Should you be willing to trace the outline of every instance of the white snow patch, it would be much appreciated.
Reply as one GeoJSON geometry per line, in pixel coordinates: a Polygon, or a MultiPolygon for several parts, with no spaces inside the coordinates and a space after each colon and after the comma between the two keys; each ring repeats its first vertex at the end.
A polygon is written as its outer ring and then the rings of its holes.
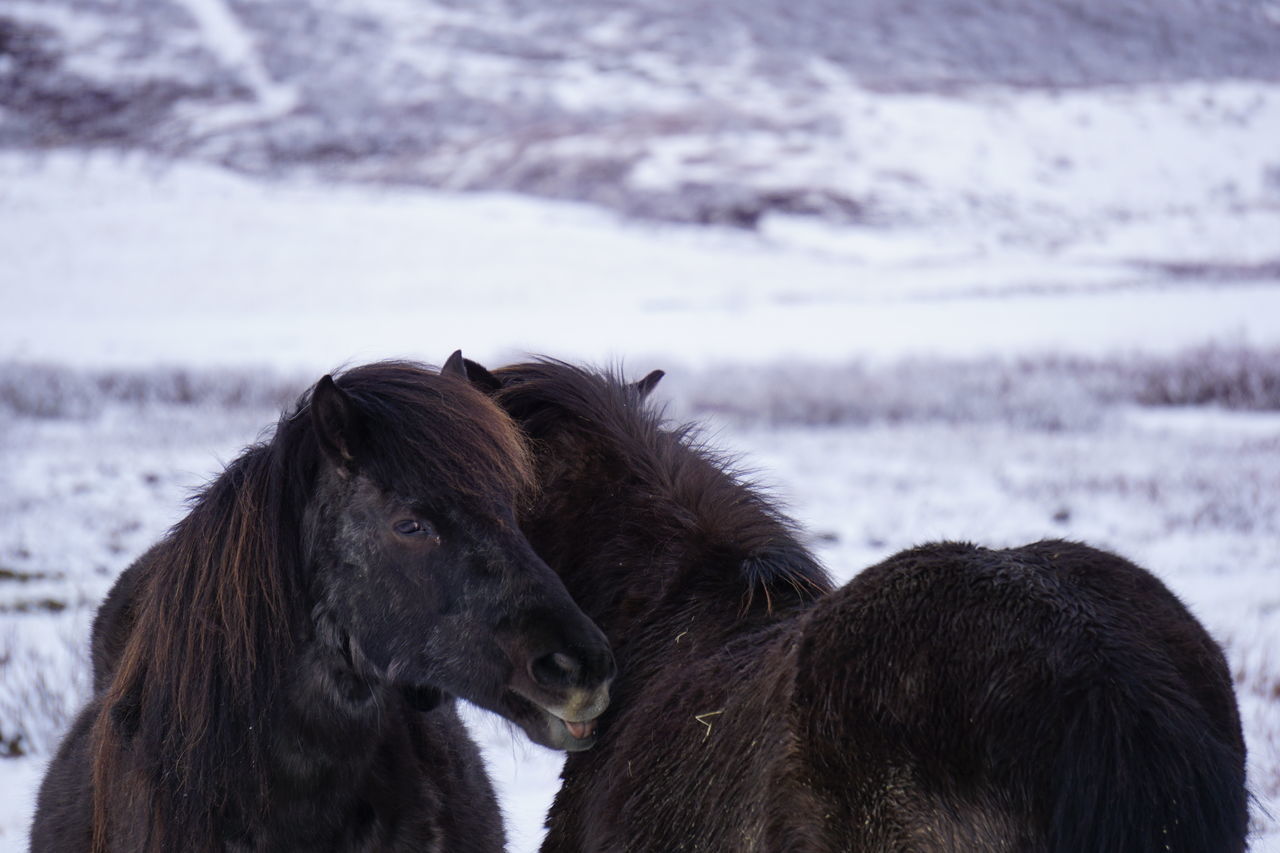
{"type": "Polygon", "coordinates": [[[1280,344],[1280,291],[1271,280],[1167,280],[1145,269],[1120,264],[1014,252],[989,256],[937,250],[927,231],[849,232],[862,256],[788,246],[784,238],[621,224],[587,208],[503,197],[323,188],[309,183],[259,184],[207,167],[100,158],[50,157],[38,163],[12,155],[0,158],[0,289],[8,309],[0,315],[0,358],[79,364],[280,364],[323,371],[338,363],[395,354],[438,360],[459,344],[490,361],[517,351],[543,351],[596,360],[674,352],[690,364],[734,360],[893,358],[926,352],[954,356],[1044,351],[1097,354],[1128,350],[1167,351],[1206,341],[1280,344]]]}

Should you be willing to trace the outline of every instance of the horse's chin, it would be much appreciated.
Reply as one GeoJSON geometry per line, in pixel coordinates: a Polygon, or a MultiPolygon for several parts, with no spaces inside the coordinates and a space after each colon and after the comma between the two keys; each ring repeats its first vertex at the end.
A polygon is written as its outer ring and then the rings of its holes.
{"type": "Polygon", "coordinates": [[[590,749],[596,743],[598,714],[586,720],[566,720],[555,713],[508,688],[504,695],[498,712],[521,728],[530,740],[551,749],[574,752],[590,749]]]}
{"type": "MultiPolygon", "coordinates": [[[[456,696],[498,714],[519,726],[531,741],[551,749],[574,752],[590,749],[597,741],[597,719],[607,704],[607,690],[600,691],[603,695],[572,712],[566,713],[566,709],[552,710],[510,688],[502,689],[497,701],[482,698],[464,691],[456,696]]],[[[388,674],[391,686],[402,694],[410,706],[420,711],[432,710],[444,701],[453,698],[451,694],[440,688],[404,677],[403,668],[393,664],[388,674]]]]}

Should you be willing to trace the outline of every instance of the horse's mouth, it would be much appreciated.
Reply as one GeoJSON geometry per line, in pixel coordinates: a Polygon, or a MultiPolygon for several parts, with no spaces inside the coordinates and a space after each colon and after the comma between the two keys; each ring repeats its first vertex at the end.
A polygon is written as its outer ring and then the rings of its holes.
{"type": "Polygon", "coordinates": [[[550,708],[512,689],[507,689],[504,698],[506,716],[522,728],[527,736],[535,742],[552,749],[574,752],[590,749],[597,741],[597,729],[600,714],[607,705],[607,696],[592,702],[576,713],[568,713],[564,706],[550,708]]]}
{"type": "Polygon", "coordinates": [[[584,721],[569,721],[544,711],[547,716],[547,723],[553,734],[554,747],[570,752],[583,751],[595,746],[598,718],[584,721]]]}
{"type": "Polygon", "coordinates": [[[593,720],[581,722],[574,722],[562,719],[560,721],[565,727],[571,736],[577,740],[585,740],[593,736],[597,725],[597,720],[593,720]]]}

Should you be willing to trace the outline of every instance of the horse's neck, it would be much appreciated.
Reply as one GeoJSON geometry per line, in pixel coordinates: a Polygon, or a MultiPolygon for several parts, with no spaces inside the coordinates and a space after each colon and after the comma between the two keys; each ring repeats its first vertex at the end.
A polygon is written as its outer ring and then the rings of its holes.
{"type": "Polygon", "coordinates": [[[773,607],[765,591],[752,589],[736,560],[707,556],[722,551],[733,554],[737,545],[733,531],[646,521],[650,509],[642,497],[633,504],[596,505],[589,501],[573,502],[588,509],[578,516],[555,514],[539,527],[552,539],[533,539],[535,547],[561,575],[572,595],[609,638],[621,662],[647,662],[645,668],[672,666],[687,658],[695,659],[738,639],[759,633],[794,614],[794,608],[773,607]],[[586,529],[589,547],[579,541],[586,529]]]}
{"type": "Polygon", "coordinates": [[[254,734],[271,742],[269,757],[270,800],[248,824],[232,819],[241,826],[231,837],[243,837],[252,849],[290,849],[299,844],[342,845],[336,840],[349,836],[363,809],[383,810],[378,803],[387,799],[376,790],[379,767],[391,750],[383,748],[399,711],[398,697],[382,687],[372,692],[351,682],[326,654],[309,643],[300,649],[268,731],[254,734]]]}
{"type": "Polygon", "coordinates": [[[359,680],[336,654],[310,642],[301,649],[275,723],[282,737],[280,769],[285,772],[300,765],[286,752],[295,746],[313,760],[333,766],[348,765],[349,772],[355,772],[367,765],[388,721],[386,717],[387,704],[400,698],[384,687],[371,686],[359,680]]]}
{"type": "Polygon", "coordinates": [[[532,515],[522,519],[522,527],[537,552],[558,572],[573,598],[606,634],[623,664],[628,659],[667,657],[674,660],[761,630],[798,610],[798,598],[812,599],[827,583],[783,520],[763,497],[735,480],[717,461],[684,445],[680,435],[662,437],[651,456],[636,458],[632,448],[582,442],[547,463],[544,489],[532,515]],[[794,568],[795,589],[778,568],[794,568]],[[747,571],[752,560],[765,570],[747,571]]]}

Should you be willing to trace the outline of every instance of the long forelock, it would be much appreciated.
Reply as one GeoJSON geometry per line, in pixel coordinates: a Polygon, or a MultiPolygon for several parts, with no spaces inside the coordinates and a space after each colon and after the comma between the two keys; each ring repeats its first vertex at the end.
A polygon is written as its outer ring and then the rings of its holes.
{"type": "Polygon", "coordinates": [[[336,378],[337,385],[349,394],[367,420],[371,478],[380,485],[412,498],[419,484],[431,483],[434,491],[449,494],[452,499],[474,506],[512,505],[533,488],[532,463],[522,434],[506,413],[483,394],[464,381],[403,362],[386,362],[355,369],[336,378]]]}

